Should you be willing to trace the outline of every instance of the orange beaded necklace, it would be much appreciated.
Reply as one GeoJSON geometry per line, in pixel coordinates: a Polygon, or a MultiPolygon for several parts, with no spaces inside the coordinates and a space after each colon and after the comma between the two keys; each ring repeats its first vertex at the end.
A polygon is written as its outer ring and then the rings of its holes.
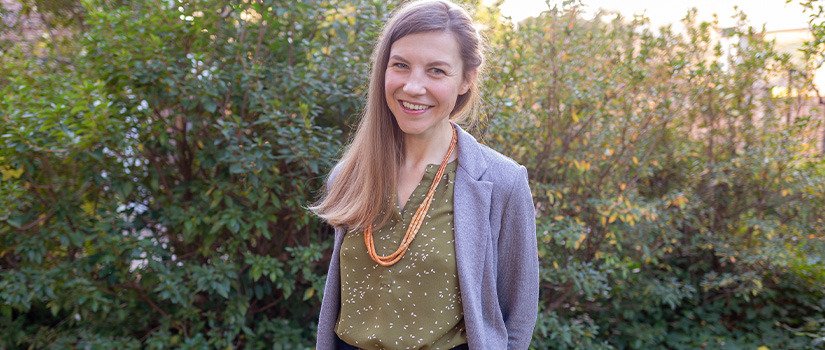
{"type": "Polygon", "coordinates": [[[435,176],[427,194],[424,200],[417,210],[413,217],[402,241],[398,249],[393,253],[387,256],[379,256],[375,250],[371,226],[369,226],[365,229],[364,234],[365,245],[372,260],[382,266],[390,266],[398,262],[403,256],[422,225],[425,216],[431,205],[435,192],[435,190],[443,175],[449,160],[457,144],[457,132],[454,125],[451,142],[447,152],[435,176]]]}

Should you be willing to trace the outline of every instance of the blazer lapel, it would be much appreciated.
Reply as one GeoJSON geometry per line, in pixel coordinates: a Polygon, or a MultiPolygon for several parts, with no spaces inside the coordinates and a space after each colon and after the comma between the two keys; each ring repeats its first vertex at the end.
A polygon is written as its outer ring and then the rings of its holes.
{"type": "Polygon", "coordinates": [[[463,292],[477,288],[483,276],[483,269],[487,246],[491,236],[489,220],[492,183],[480,179],[482,175],[487,169],[487,165],[482,153],[481,147],[475,139],[456,125],[458,132],[458,165],[454,187],[454,216],[456,257],[458,268],[460,286],[463,292]]]}

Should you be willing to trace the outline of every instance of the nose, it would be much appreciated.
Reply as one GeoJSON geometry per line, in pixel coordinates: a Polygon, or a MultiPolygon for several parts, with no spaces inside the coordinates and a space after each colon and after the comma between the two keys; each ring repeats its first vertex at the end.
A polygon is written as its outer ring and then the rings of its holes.
{"type": "Polygon", "coordinates": [[[413,96],[417,96],[422,95],[426,93],[425,83],[426,81],[426,77],[424,72],[416,71],[412,71],[409,75],[407,80],[404,85],[403,90],[406,94],[413,96]]]}

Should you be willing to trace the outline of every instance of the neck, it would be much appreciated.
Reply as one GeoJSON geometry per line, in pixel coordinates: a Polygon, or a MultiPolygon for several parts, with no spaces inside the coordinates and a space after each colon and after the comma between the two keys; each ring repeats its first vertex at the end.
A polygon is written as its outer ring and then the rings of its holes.
{"type": "MultiPolygon", "coordinates": [[[[452,125],[448,122],[441,127],[426,135],[405,135],[404,140],[404,166],[416,168],[425,166],[428,164],[440,164],[448,150],[452,137],[452,125]]],[[[456,152],[453,152],[450,161],[456,158],[456,152]]]]}

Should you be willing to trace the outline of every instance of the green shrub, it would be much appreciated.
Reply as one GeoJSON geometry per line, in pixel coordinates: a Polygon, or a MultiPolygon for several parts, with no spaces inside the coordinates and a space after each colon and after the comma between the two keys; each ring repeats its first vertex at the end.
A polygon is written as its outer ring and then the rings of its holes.
{"type": "MultiPolygon", "coordinates": [[[[576,4],[567,4],[520,23],[517,31],[499,28],[491,32],[494,52],[486,96],[484,135],[490,144],[528,167],[536,203],[542,286],[541,312],[532,347],[539,349],[632,349],[801,348],[818,346],[799,327],[813,328],[821,317],[824,276],[820,261],[825,252],[822,235],[825,200],[823,164],[818,145],[822,124],[801,108],[816,103],[772,95],[767,88],[792,69],[811,75],[780,53],[755,30],[745,26],[745,15],[739,15],[740,25],[723,31],[714,23],[696,23],[695,12],[689,12],[679,28],[652,29],[646,18],[627,19],[611,13],[602,13],[592,20],[583,19],[576,4]]],[[[811,91],[810,81],[802,79],[792,82],[798,91],[811,91]]]]}
{"type": "Polygon", "coordinates": [[[389,9],[380,1],[309,1],[229,3],[209,0],[185,2],[84,2],[75,9],[84,17],[71,39],[5,52],[0,61],[0,110],[4,121],[0,126],[0,168],[3,172],[0,227],[0,302],[2,306],[0,348],[139,348],[311,348],[329,256],[331,231],[303,208],[313,200],[341,149],[348,118],[359,112],[372,42],[389,9]],[[56,60],[58,52],[75,52],[71,60],[56,60]]]}
{"type": "MultiPolygon", "coordinates": [[[[372,43],[393,4],[372,0],[218,2],[213,0],[141,3],[98,0],[81,2],[49,1],[23,5],[71,36],[46,36],[33,43],[19,43],[0,55],[0,295],[0,348],[277,348],[311,348],[331,247],[331,231],[303,208],[312,201],[344,144],[362,105],[372,43]]],[[[773,96],[765,87],[796,71],[791,88],[809,92],[812,65],[798,66],[744,22],[723,31],[713,23],[695,23],[695,12],[687,13],[682,32],[672,28],[652,29],[644,17],[629,19],[605,13],[592,20],[583,19],[573,1],[513,27],[499,20],[498,9],[469,1],[491,45],[481,121],[474,131],[482,140],[528,167],[536,204],[541,276],[540,313],[531,347],[538,349],[684,349],[823,348],[825,301],[824,239],[825,169],[819,149],[822,123],[803,98],[773,96]]]]}

